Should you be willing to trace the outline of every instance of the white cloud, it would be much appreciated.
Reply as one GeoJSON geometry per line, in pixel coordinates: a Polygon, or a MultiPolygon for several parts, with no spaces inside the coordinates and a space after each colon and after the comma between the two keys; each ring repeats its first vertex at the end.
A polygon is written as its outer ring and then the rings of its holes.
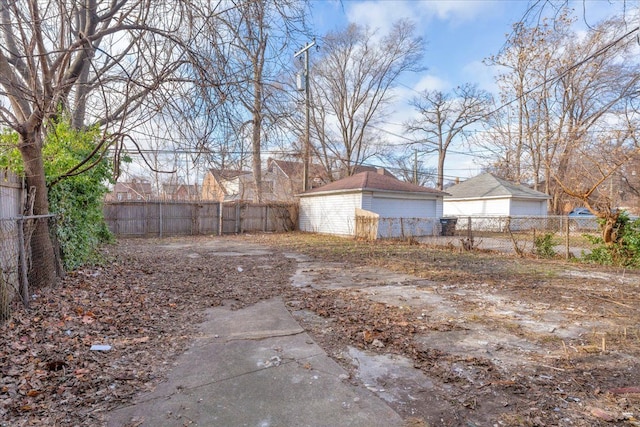
{"type": "Polygon", "coordinates": [[[497,74],[499,70],[497,67],[490,67],[486,65],[481,61],[473,61],[464,66],[461,74],[466,82],[476,83],[480,89],[483,89],[493,94],[497,94],[499,90],[495,80],[497,74]]]}
{"type": "Polygon", "coordinates": [[[476,19],[480,16],[489,16],[494,8],[500,6],[500,2],[494,1],[483,1],[479,0],[473,1],[429,0],[410,0],[382,1],[374,0],[349,3],[346,11],[349,21],[370,26],[374,29],[379,29],[386,32],[394,22],[400,19],[407,18],[423,26],[436,19],[447,22],[451,25],[459,25],[476,19]]]}
{"type": "Polygon", "coordinates": [[[427,90],[434,91],[432,90],[445,91],[451,88],[451,83],[446,80],[439,77],[435,75],[430,74],[426,74],[421,77],[421,79],[413,86],[413,90],[420,92],[427,90]]]}

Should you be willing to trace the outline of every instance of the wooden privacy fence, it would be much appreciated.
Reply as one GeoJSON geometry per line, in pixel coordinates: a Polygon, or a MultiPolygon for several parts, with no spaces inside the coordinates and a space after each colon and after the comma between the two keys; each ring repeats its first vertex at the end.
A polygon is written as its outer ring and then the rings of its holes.
{"type": "Polygon", "coordinates": [[[372,240],[388,238],[406,238],[432,236],[441,234],[441,224],[437,218],[423,218],[383,217],[371,212],[356,209],[356,230],[355,237],[361,239],[368,240],[372,240]]]}
{"type": "Polygon", "coordinates": [[[158,237],[184,235],[202,235],[253,232],[273,232],[294,230],[297,219],[297,205],[287,204],[258,204],[238,202],[234,203],[224,203],[203,201],[197,202],[163,201],[128,201],[126,202],[106,202],[104,206],[105,220],[109,228],[116,236],[127,237],[158,237]]]}

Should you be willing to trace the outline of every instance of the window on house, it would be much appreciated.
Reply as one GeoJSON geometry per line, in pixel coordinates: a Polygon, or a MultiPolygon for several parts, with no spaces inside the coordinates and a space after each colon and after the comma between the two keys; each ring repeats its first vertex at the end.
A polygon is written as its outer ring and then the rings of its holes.
{"type": "Polygon", "coordinates": [[[118,201],[122,201],[123,199],[123,193],[117,193],[117,199],[118,201]]]}
{"type": "Polygon", "coordinates": [[[131,193],[127,193],[127,200],[131,200],[132,199],[132,195],[131,193]]]}

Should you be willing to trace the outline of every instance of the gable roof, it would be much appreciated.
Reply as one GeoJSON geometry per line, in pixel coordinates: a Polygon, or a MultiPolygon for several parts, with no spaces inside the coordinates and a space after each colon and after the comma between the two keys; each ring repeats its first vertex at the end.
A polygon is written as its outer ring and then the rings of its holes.
{"type": "Polygon", "coordinates": [[[148,195],[152,193],[152,188],[151,183],[134,179],[134,180],[127,182],[116,182],[113,193],[131,193],[143,196],[148,195]]]}
{"type": "Polygon", "coordinates": [[[469,179],[459,184],[453,185],[446,190],[449,194],[448,199],[467,199],[490,198],[503,198],[507,197],[514,198],[537,199],[549,199],[548,195],[520,184],[516,184],[497,177],[490,173],[485,173],[469,179]]]}
{"type": "Polygon", "coordinates": [[[336,192],[351,191],[355,190],[370,191],[401,192],[408,193],[419,193],[445,196],[447,193],[401,181],[392,176],[380,174],[380,173],[368,171],[359,173],[328,184],[308,191],[300,195],[303,196],[313,194],[336,192]]]}
{"type": "MultiPolygon", "coordinates": [[[[290,161],[274,159],[268,159],[268,167],[271,168],[277,166],[288,178],[292,178],[301,177],[304,171],[304,166],[303,162],[295,161],[290,161]]],[[[326,177],[326,172],[322,166],[314,163],[309,163],[309,174],[315,177],[326,177]]]]}
{"type": "Polygon", "coordinates": [[[198,184],[181,184],[163,183],[162,188],[163,192],[168,195],[173,195],[177,193],[181,190],[185,190],[186,194],[194,196],[199,194],[199,188],[198,184]]]}
{"type": "Polygon", "coordinates": [[[249,175],[253,173],[250,171],[227,169],[222,170],[218,169],[210,169],[209,171],[215,178],[215,179],[219,181],[224,180],[231,180],[240,176],[245,175],[249,175]]]}
{"type": "Polygon", "coordinates": [[[362,172],[373,172],[396,178],[393,174],[384,168],[380,168],[372,166],[362,165],[357,165],[353,167],[353,171],[352,175],[355,175],[362,172]]]}

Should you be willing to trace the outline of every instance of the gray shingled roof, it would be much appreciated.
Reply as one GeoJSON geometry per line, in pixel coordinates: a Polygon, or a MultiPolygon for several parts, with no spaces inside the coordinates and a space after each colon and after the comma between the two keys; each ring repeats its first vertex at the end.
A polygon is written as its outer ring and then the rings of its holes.
{"type": "Polygon", "coordinates": [[[490,173],[485,173],[469,179],[459,184],[450,187],[446,190],[450,195],[446,199],[466,199],[489,198],[497,198],[506,197],[532,199],[547,199],[550,197],[544,193],[537,191],[520,184],[515,184],[497,177],[490,173]]]}
{"type": "Polygon", "coordinates": [[[441,191],[404,182],[390,176],[369,171],[359,173],[328,184],[308,191],[302,194],[303,196],[313,194],[329,192],[337,192],[353,190],[397,192],[434,194],[443,196],[447,194],[441,191]]]}

